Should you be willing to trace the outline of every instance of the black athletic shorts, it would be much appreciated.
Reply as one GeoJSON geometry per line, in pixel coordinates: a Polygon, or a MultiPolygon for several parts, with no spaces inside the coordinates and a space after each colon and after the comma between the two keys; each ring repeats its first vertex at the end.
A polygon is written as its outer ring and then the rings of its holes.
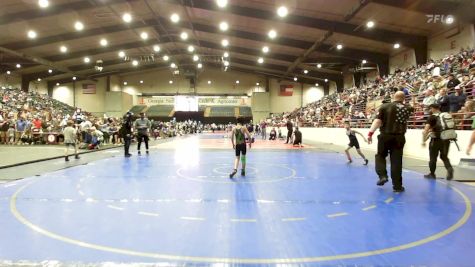
{"type": "Polygon", "coordinates": [[[354,141],[350,141],[349,145],[348,143],[349,147],[355,147],[356,149],[360,149],[360,146],[358,140],[352,140],[354,141]]]}
{"type": "Polygon", "coordinates": [[[236,156],[240,156],[242,152],[242,155],[246,155],[247,149],[246,143],[241,143],[243,144],[238,144],[235,146],[235,150],[236,156]]]}
{"type": "Polygon", "coordinates": [[[148,142],[149,140],[149,138],[147,134],[144,134],[138,133],[137,137],[137,141],[140,142],[143,140],[145,141],[143,142],[148,142]]]}

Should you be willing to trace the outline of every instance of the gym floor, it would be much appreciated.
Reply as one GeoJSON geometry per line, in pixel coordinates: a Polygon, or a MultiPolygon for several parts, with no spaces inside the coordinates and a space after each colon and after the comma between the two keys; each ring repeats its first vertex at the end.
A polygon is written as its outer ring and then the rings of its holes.
{"type": "Polygon", "coordinates": [[[43,173],[41,175],[0,184],[0,264],[23,263],[37,264],[47,262],[99,264],[108,263],[160,264],[164,266],[189,264],[194,266],[269,265],[289,266],[296,265],[318,266],[323,265],[380,265],[471,266],[475,260],[475,255],[471,253],[475,247],[475,219],[471,211],[475,198],[475,188],[455,181],[421,179],[421,174],[405,168],[403,176],[406,193],[394,194],[390,183],[377,188],[373,162],[366,166],[354,156],[354,164],[347,164],[344,154],[312,146],[296,149],[282,143],[258,140],[247,156],[248,167],[246,177],[229,178],[234,156],[229,140],[217,133],[177,139],[164,144],[154,145],[149,156],[118,157],[105,157],[91,161],[87,164],[43,173]]]}

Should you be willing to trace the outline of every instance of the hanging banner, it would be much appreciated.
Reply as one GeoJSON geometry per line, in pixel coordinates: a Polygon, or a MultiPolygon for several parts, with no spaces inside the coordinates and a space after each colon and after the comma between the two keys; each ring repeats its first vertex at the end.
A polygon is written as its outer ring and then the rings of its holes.
{"type": "MultiPolygon", "coordinates": [[[[235,97],[231,98],[224,97],[202,96],[197,97],[199,107],[200,106],[250,106],[250,98],[235,97]]],[[[175,105],[175,96],[158,96],[154,97],[139,97],[139,104],[142,105],[152,106],[153,105],[175,105]]]]}

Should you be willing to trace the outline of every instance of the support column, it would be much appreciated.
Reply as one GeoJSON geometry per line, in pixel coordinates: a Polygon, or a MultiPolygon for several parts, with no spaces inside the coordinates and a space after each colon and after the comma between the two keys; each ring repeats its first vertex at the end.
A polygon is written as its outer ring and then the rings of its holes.
{"type": "Polygon", "coordinates": [[[21,90],[25,92],[28,92],[29,90],[29,83],[31,82],[31,78],[27,76],[23,75],[21,77],[21,90]]]}
{"type": "Polygon", "coordinates": [[[324,95],[325,96],[329,95],[329,84],[327,83],[323,83],[324,95]]]}

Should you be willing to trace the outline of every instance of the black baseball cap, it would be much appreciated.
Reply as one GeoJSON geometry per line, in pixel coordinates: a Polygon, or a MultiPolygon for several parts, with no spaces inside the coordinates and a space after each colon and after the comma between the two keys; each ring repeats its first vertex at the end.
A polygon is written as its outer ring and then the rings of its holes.
{"type": "Polygon", "coordinates": [[[429,105],[429,109],[430,108],[440,109],[441,106],[438,104],[434,104],[436,103],[429,105]]]}

